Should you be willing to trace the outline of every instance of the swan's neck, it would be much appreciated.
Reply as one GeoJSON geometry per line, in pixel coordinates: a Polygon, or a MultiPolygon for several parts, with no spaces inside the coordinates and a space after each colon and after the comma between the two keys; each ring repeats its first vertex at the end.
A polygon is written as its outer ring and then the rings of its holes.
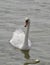
{"type": "Polygon", "coordinates": [[[28,43],[28,38],[29,34],[30,22],[29,25],[28,24],[25,34],[24,46],[25,44],[27,47],[28,43]]]}

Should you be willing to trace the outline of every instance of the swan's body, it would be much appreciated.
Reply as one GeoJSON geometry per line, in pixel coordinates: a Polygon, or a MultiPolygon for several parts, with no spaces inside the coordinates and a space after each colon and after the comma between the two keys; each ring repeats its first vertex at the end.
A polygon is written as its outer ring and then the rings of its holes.
{"type": "Polygon", "coordinates": [[[30,24],[30,22],[28,26],[27,24],[27,28],[25,33],[21,30],[16,30],[13,34],[13,36],[11,40],[10,41],[10,42],[13,46],[22,50],[29,50],[31,46],[31,42],[28,38],[29,30],[30,24]]]}

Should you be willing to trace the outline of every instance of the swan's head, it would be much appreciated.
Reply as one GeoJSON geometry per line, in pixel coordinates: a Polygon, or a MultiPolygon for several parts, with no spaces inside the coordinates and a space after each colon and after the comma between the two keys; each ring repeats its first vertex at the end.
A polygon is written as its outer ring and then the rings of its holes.
{"type": "Polygon", "coordinates": [[[30,20],[27,16],[25,19],[25,27],[29,26],[30,22],[30,20]]]}

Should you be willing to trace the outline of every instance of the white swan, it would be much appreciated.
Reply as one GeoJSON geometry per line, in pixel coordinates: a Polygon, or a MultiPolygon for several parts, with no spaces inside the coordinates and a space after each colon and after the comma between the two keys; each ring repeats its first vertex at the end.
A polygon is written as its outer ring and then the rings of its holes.
{"type": "Polygon", "coordinates": [[[31,42],[28,38],[29,34],[30,23],[30,19],[28,17],[25,19],[25,23],[26,31],[24,35],[24,32],[20,29],[21,30],[16,30],[13,34],[13,36],[11,40],[10,41],[11,44],[17,48],[21,49],[22,50],[29,50],[31,46],[31,42]]]}

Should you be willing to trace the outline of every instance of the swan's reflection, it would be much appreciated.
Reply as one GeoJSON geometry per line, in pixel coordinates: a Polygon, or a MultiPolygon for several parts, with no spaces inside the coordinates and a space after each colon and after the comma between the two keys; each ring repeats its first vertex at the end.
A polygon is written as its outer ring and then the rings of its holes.
{"type": "Polygon", "coordinates": [[[37,59],[30,59],[29,50],[21,50],[24,55],[24,58],[26,58],[26,63],[25,61],[24,65],[35,64],[39,63],[40,61],[37,59]]]}
{"type": "Polygon", "coordinates": [[[30,50],[21,50],[24,55],[24,58],[29,59],[30,58],[29,51],[30,50]]]}
{"type": "MultiPolygon", "coordinates": [[[[29,50],[21,50],[24,55],[24,58],[29,59],[30,59],[29,50]]],[[[24,65],[28,65],[25,61],[24,65]]]]}

